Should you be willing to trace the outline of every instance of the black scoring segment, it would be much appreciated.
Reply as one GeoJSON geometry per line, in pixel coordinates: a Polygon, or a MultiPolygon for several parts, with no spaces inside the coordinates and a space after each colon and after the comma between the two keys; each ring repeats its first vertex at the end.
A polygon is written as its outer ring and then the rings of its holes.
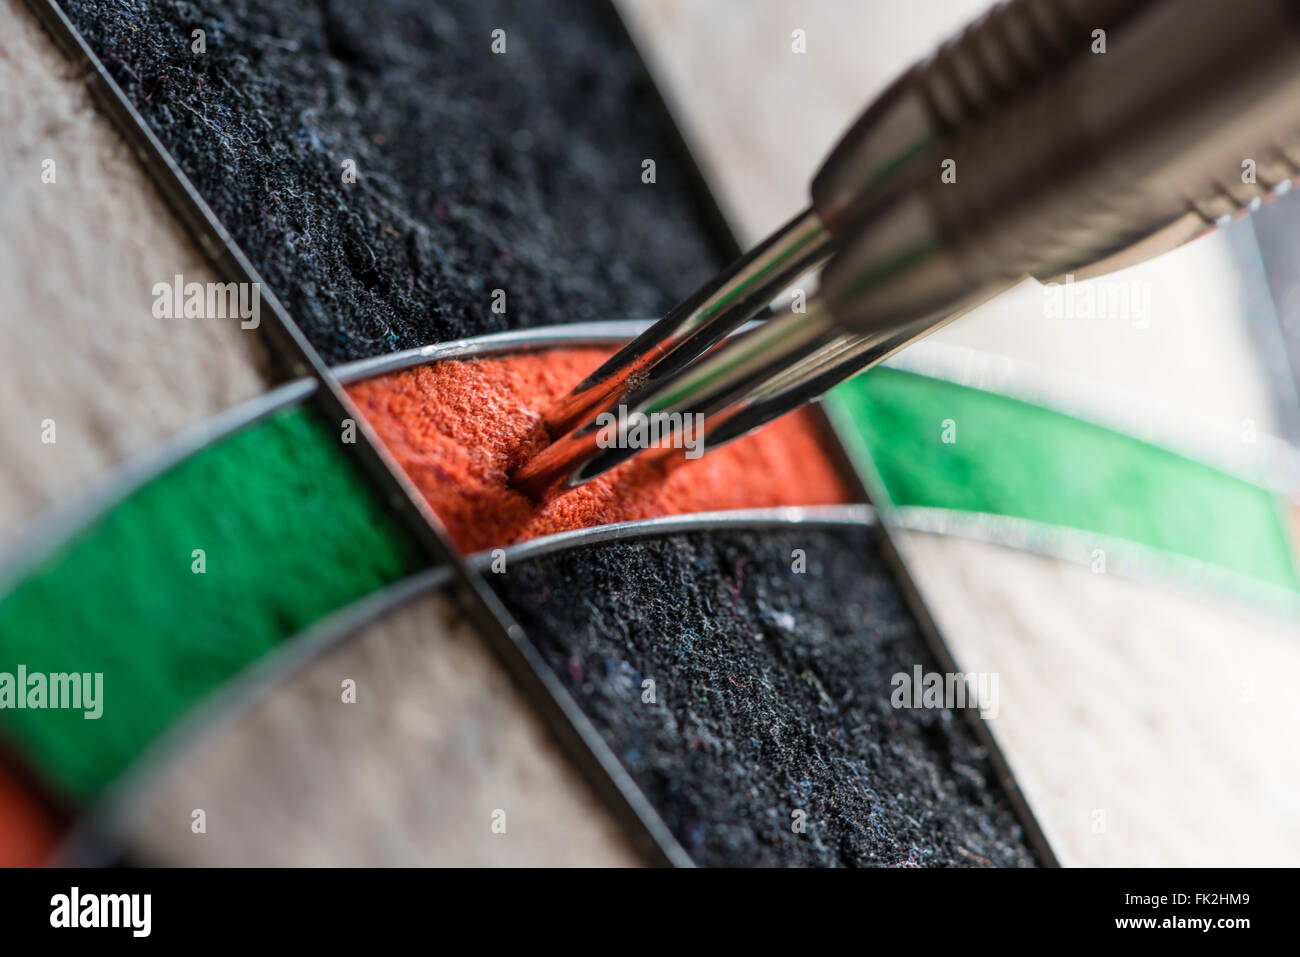
{"type": "Polygon", "coordinates": [[[705,865],[1029,866],[1037,863],[988,757],[963,715],[942,709],[894,707],[895,674],[936,673],[936,664],[880,555],[872,530],[794,527],[774,530],[704,531],[582,547],[518,562],[492,579],[518,619],[694,860],[705,865]]]}
{"type": "Polygon", "coordinates": [[[581,0],[436,2],[405,0],[374,2],[224,0],[64,0],[63,8],[325,359],[338,362],[511,328],[579,321],[653,317],[667,310],[723,265],[727,251],[646,71],[608,5],[581,0]],[[654,183],[643,182],[645,160],[655,161],[654,183]],[[195,52],[195,30],[203,30],[203,52],[195,52]]]}

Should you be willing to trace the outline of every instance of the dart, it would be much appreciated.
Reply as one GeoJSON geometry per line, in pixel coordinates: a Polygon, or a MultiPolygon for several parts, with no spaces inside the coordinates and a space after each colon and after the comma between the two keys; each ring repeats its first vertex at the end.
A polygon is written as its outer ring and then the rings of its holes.
{"type": "MultiPolygon", "coordinates": [[[[707,442],[713,447],[817,396],[1024,279],[1097,275],[1157,256],[1289,188],[1300,134],[1300,49],[1288,10],[1270,0],[1230,11],[1220,3],[1133,2],[1102,3],[1087,30],[1110,28],[1110,46],[1100,55],[1079,35],[1067,54],[1026,65],[1005,37],[1032,20],[1031,2],[1001,5],[891,85],[850,128],[813,181],[814,208],[779,231],[680,306],[586,379],[547,423],[560,428],[583,419],[590,398],[616,391],[610,407],[653,416],[694,412],[709,417],[707,442]],[[824,248],[830,252],[818,296],[805,313],[790,312],[706,355],[705,351],[757,311],[736,291],[748,287],[754,260],[776,281],[790,279],[765,262],[793,260],[792,276],[817,263],[824,248]],[[1240,171],[1241,157],[1263,157],[1267,173],[1239,189],[1222,186],[1240,171]],[[836,226],[822,244],[820,223],[836,226]],[[1195,33],[1184,30],[1188,16],[1199,24],[1195,33]],[[1159,65],[1158,82],[1149,82],[1153,63],[1159,65]]],[[[565,433],[515,474],[515,482],[543,499],[566,491],[621,463],[646,446],[624,435],[597,448],[592,424],[565,433]]],[[[780,289],[764,284],[758,297],[764,304],[780,289]]]]}

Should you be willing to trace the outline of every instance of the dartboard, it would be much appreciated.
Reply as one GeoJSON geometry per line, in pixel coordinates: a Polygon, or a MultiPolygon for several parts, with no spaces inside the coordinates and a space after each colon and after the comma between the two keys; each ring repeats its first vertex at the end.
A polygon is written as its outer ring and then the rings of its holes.
{"type": "MultiPolygon", "coordinates": [[[[779,121],[695,104],[691,78],[771,68],[797,84],[810,62],[839,63],[834,29],[868,13],[752,11],[753,36],[719,28],[703,4],[314,3],[37,0],[0,9],[0,98],[3,102],[3,477],[0,481],[0,862],[10,865],[1047,867],[1058,864],[1294,862],[1297,841],[1275,819],[1300,775],[1287,733],[1296,712],[1296,454],[1247,323],[1213,335],[1217,362],[1251,385],[1232,393],[1169,328],[1171,315],[1277,299],[1265,225],[1209,239],[1178,253],[1180,274],[1235,278],[1169,302],[1154,272],[1104,288],[1073,281],[1024,289],[725,446],[662,458],[639,456],[559,494],[534,495],[511,478],[549,444],[544,417],[588,377],[770,229],[759,156],[746,158],[743,130],[777,129],[765,155],[826,150],[816,108],[791,104],[779,121]],[[1141,372],[1152,383],[1191,368],[1230,426],[1218,431],[1190,400],[1173,415],[1132,391],[1092,389],[1069,361],[1042,368],[1020,356],[1046,328],[1062,343],[1101,327],[1164,361],[1141,372]]],[[[807,279],[772,306],[796,314],[816,283],[807,279]]]]}

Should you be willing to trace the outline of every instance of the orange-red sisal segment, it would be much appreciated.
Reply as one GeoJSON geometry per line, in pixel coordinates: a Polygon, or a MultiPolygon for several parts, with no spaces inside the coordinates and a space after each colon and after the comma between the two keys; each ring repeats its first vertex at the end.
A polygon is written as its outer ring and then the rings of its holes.
{"type": "Polygon", "coordinates": [[[663,475],[634,460],[542,507],[507,484],[509,471],[543,447],[539,416],[609,355],[604,349],[574,348],[470,360],[449,360],[386,375],[351,386],[348,391],[375,430],[444,523],[457,546],[466,552],[510,544],[547,534],[603,524],[702,511],[779,506],[838,504],[853,501],[851,489],[824,447],[820,424],[810,411],[802,409],[663,475]]]}

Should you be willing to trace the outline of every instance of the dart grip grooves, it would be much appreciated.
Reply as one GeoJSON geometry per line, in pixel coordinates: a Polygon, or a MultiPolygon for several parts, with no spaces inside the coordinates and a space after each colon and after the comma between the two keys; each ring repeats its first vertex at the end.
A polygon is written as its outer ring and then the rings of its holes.
{"type": "Polygon", "coordinates": [[[1300,150],[1300,7],[1294,0],[1176,0],[1143,3],[1111,33],[1106,53],[1086,52],[1070,67],[948,141],[958,169],[955,184],[932,178],[926,189],[942,240],[957,247],[970,278],[1034,276],[1044,280],[1068,271],[1094,273],[1136,262],[1174,246],[1253,202],[1296,174],[1300,150]]]}
{"type": "Polygon", "coordinates": [[[896,80],[868,108],[840,140],[812,182],[813,204],[822,220],[833,229],[865,214],[901,191],[914,187],[922,170],[917,161],[933,152],[936,145],[960,136],[1021,96],[1032,93],[1050,76],[1062,73],[1090,49],[1093,29],[1109,29],[1151,0],[1015,0],[997,5],[896,80]]]}
{"type": "MultiPolygon", "coordinates": [[[[859,331],[887,329],[929,314],[941,319],[1028,275],[1047,281],[1070,271],[1081,277],[1120,268],[1173,248],[1296,174],[1300,152],[1300,0],[1143,0],[1105,5],[1114,19],[1096,48],[1092,29],[1065,0],[1021,0],[998,9],[898,81],[864,118],[877,124],[845,141],[858,156],[892,156],[895,166],[883,187],[871,186],[842,213],[840,249],[823,271],[822,292],[844,325],[859,331]],[[1010,65],[1032,23],[1043,37],[1073,37],[1068,47],[1054,46],[1064,64],[1006,86],[1010,65]],[[1242,174],[1244,161],[1253,160],[1254,181],[1242,174]]],[[[822,200],[843,202],[849,181],[840,149],[819,175],[822,200]]],[[[1045,65],[1021,57],[1021,70],[1045,65]]]]}
{"type": "MultiPolygon", "coordinates": [[[[941,133],[951,134],[983,116],[1004,101],[1064,65],[1086,48],[1096,16],[1084,16],[1079,4],[1065,0],[1016,0],[997,5],[944,44],[928,59],[917,65],[912,81],[930,109],[941,133]]],[[[1134,7],[1133,0],[1105,6],[1134,7]]]]}

